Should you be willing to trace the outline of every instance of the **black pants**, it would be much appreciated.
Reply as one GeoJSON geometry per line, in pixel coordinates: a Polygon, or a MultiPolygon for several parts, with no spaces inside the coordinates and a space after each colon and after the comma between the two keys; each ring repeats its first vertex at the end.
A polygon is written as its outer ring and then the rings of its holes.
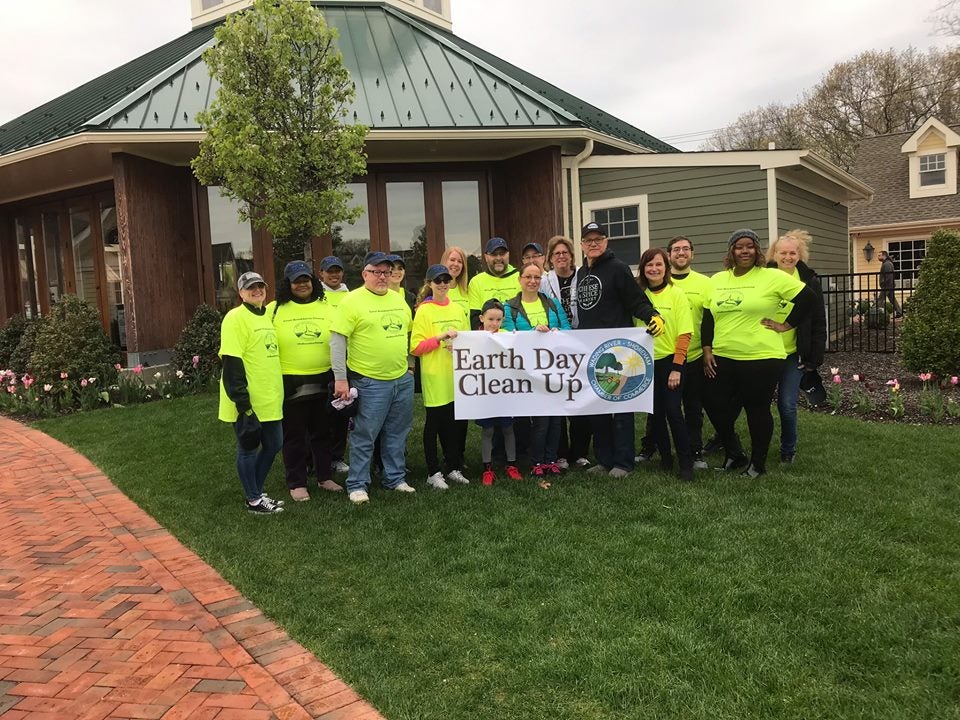
{"type": "Polygon", "coordinates": [[[454,402],[441,406],[425,408],[425,420],[423,432],[423,448],[429,476],[442,471],[437,450],[438,439],[443,453],[446,472],[463,469],[464,448],[462,439],[467,420],[456,421],[454,415],[454,402]]]}
{"type": "Polygon", "coordinates": [[[750,462],[759,470],[764,470],[774,427],[771,403],[785,361],[779,359],[737,360],[716,356],[717,368],[716,378],[706,378],[704,383],[706,407],[723,443],[727,457],[735,457],[743,454],[743,450],[734,428],[737,409],[741,404],[746,414],[751,442],[750,462]]]}
{"type": "Polygon", "coordinates": [[[702,355],[699,359],[686,361],[683,383],[683,412],[692,454],[696,454],[702,452],[703,442],[702,432],[703,424],[703,389],[704,383],[703,362],[702,355]]]}
{"type": "Polygon", "coordinates": [[[592,434],[590,421],[588,416],[561,417],[560,442],[558,456],[567,459],[572,465],[577,459],[587,457],[589,450],[592,434]]]}
{"type": "Polygon", "coordinates": [[[673,355],[654,361],[654,413],[648,416],[648,429],[651,433],[661,458],[661,465],[666,468],[672,468],[672,458],[670,436],[672,435],[673,443],[681,468],[691,468],[693,463],[687,429],[681,407],[682,403],[684,380],[682,376],[680,386],[671,390],[668,386],[669,375],[673,369],[673,355]]]}
{"type": "Polygon", "coordinates": [[[318,484],[331,479],[332,448],[334,443],[333,416],[327,409],[327,394],[307,399],[284,403],[282,424],[283,432],[283,444],[282,451],[287,489],[307,487],[307,459],[311,457],[316,472],[318,484]]]}

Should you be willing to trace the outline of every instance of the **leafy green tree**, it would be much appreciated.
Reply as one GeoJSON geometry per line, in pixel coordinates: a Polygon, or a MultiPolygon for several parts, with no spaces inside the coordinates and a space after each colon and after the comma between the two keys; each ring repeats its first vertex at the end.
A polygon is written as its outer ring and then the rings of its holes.
{"type": "Polygon", "coordinates": [[[367,127],[344,122],[356,91],[335,42],[337,35],[311,3],[298,0],[257,0],[250,10],[232,15],[216,32],[216,44],[204,53],[204,59],[214,79],[221,85],[209,110],[199,113],[198,120],[207,133],[192,164],[196,177],[205,184],[220,185],[224,194],[243,203],[239,216],[274,235],[274,253],[281,258],[302,257],[305,243],[313,236],[326,234],[334,222],[354,221],[363,210],[348,206],[352,195],[344,186],[355,176],[366,173],[366,157],[363,150],[367,127]]]}
{"type": "Polygon", "coordinates": [[[954,231],[938,230],[927,243],[926,254],[920,269],[917,285],[906,306],[902,336],[902,360],[905,367],[915,372],[932,372],[942,377],[956,375],[960,369],[960,262],[960,233],[954,231]]]}

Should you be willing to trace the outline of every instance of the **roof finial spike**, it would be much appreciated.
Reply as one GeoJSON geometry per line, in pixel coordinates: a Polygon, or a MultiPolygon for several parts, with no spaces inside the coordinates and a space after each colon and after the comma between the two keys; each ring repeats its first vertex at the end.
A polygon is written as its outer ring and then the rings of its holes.
{"type": "Polygon", "coordinates": [[[454,82],[451,82],[450,85],[450,90],[453,91],[454,89],[454,82]]]}
{"type": "Polygon", "coordinates": [[[201,83],[197,82],[195,84],[195,88],[198,92],[200,89],[200,84],[201,83]]]}
{"type": "Polygon", "coordinates": [[[516,110],[515,113],[515,118],[518,119],[519,119],[519,110],[516,110]]]}
{"type": "Polygon", "coordinates": [[[379,78],[376,78],[376,87],[378,87],[380,86],[380,82],[379,78]]]}
{"type": "Polygon", "coordinates": [[[429,86],[429,78],[425,78],[424,82],[424,86],[427,87],[429,86]]]}
{"type": "Polygon", "coordinates": [[[468,84],[471,88],[472,86],[472,78],[468,78],[468,84]]]}
{"type": "Polygon", "coordinates": [[[494,85],[493,86],[495,90],[498,89],[498,85],[497,81],[494,81],[494,85]]]}
{"type": "Polygon", "coordinates": [[[402,91],[405,91],[406,88],[405,81],[403,81],[401,87],[402,91]]]}
{"type": "Polygon", "coordinates": [[[383,120],[385,119],[385,115],[384,111],[381,110],[380,115],[380,119],[383,120]]]}
{"type": "Polygon", "coordinates": [[[410,120],[412,119],[412,115],[411,111],[408,110],[407,115],[407,119],[410,120]]]}
{"type": "Polygon", "coordinates": [[[536,115],[535,115],[538,120],[540,116],[540,112],[539,109],[537,110],[536,111],[536,115]]]}
{"type": "Polygon", "coordinates": [[[492,121],[494,118],[494,112],[492,109],[489,116],[492,121]]]}

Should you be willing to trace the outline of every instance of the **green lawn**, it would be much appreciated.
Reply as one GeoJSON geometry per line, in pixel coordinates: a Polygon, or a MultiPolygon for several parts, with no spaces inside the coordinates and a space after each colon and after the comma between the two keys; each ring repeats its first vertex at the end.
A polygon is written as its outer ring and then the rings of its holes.
{"type": "MultiPolygon", "coordinates": [[[[295,506],[279,517],[252,517],[245,512],[235,471],[233,433],[215,419],[214,395],[83,414],[38,423],[38,427],[87,454],[130,496],[378,707],[388,718],[483,719],[666,718],[688,719],[845,718],[960,718],[960,501],[956,429],[867,424],[844,418],[803,413],[798,464],[754,482],[703,471],[691,486],[644,468],[621,482],[570,473],[545,492],[529,481],[484,488],[477,483],[439,494],[424,487],[418,434],[410,434],[416,496],[373,492],[369,505],[358,507],[330,494],[295,506]]],[[[267,490],[284,497],[279,458],[267,490]]],[[[475,477],[480,458],[475,446],[468,456],[475,477]]]]}

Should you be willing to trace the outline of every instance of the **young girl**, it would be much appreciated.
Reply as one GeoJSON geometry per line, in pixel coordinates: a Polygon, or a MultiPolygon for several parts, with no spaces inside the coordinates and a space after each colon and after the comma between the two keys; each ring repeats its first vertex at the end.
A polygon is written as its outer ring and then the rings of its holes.
{"type": "Polygon", "coordinates": [[[425,296],[419,306],[413,322],[410,343],[411,353],[421,359],[422,392],[426,414],[423,435],[424,456],[428,467],[427,484],[439,490],[448,489],[437,454],[437,440],[442,448],[447,471],[446,480],[463,484],[470,482],[462,473],[464,448],[461,439],[461,425],[466,425],[466,421],[455,421],[454,406],[453,365],[449,343],[458,333],[469,329],[467,316],[461,306],[451,301],[447,294],[453,281],[447,267],[439,264],[430,266],[425,273],[426,283],[421,295],[425,296]]]}
{"type": "MultiPolygon", "coordinates": [[[[522,475],[516,466],[516,442],[513,427],[513,419],[508,417],[498,417],[475,420],[482,429],[481,444],[481,454],[484,467],[482,475],[482,484],[488,486],[494,483],[496,476],[492,468],[493,437],[495,428],[499,427],[503,435],[507,464],[505,468],[505,473],[510,480],[522,480],[522,475]]],[[[504,317],[504,308],[502,303],[495,299],[489,299],[482,306],[480,316],[483,331],[494,333],[500,332],[504,317]]]]}

